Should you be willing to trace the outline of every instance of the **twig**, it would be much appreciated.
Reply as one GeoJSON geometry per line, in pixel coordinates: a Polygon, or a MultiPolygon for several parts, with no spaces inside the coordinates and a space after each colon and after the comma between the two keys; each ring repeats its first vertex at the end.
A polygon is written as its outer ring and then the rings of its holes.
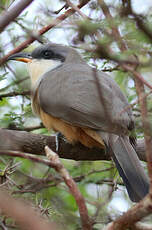
{"type": "Polygon", "coordinates": [[[2,229],[3,230],[8,230],[8,228],[3,224],[5,223],[0,222],[0,226],[2,229]]]}
{"type": "MultiPolygon", "coordinates": [[[[126,51],[127,49],[127,47],[121,36],[117,27],[113,26],[112,27],[112,33],[115,39],[116,40],[119,47],[121,51],[126,51]]],[[[113,18],[108,7],[105,3],[104,0],[98,0],[99,4],[101,7],[104,14],[106,18],[110,20],[112,24],[112,22],[113,18]]]]}
{"type": "Polygon", "coordinates": [[[152,230],[152,225],[150,224],[144,223],[140,223],[140,222],[136,224],[130,229],[133,230],[152,230]]]}
{"type": "Polygon", "coordinates": [[[92,229],[92,225],[88,215],[88,211],[86,206],[85,201],[77,186],[72,177],[71,177],[66,169],[61,162],[57,154],[51,150],[47,145],[45,148],[45,150],[46,154],[49,160],[55,164],[56,164],[55,170],[61,175],[69,189],[71,193],[74,197],[78,206],[80,214],[82,225],[83,230],[90,230],[92,229]]]}
{"type": "Polygon", "coordinates": [[[58,10],[52,12],[55,14],[59,14],[64,8],[67,9],[67,4],[65,4],[58,10]]]}
{"type": "Polygon", "coordinates": [[[53,164],[55,163],[49,161],[45,159],[39,158],[28,153],[21,152],[17,151],[11,151],[7,150],[9,151],[0,150],[0,155],[12,156],[13,157],[18,157],[34,161],[34,162],[43,164],[53,168],[56,168],[56,164],[53,164]]]}
{"type": "Polygon", "coordinates": [[[23,11],[27,6],[31,4],[33,0],[20,0],[19,2],[5,12],[0,17],[0,32],[2,32],[5,28],[7,26],[23,11]]]}
{"type": "Polygon", "coordinates": [[[0,93],[5,91],[11,87],[13,85],[18,84],[16,85],[23,83],[21,82],[25,81],[29,79],[29,77],[24,77],[24,78],[17,80],[16,80],[12,82],[8,85],[0,89],[0,93]]]}
{"type": "MultiPolygon", "coordinates": [[[[47,26],[45,26],[37,32],[37,34],[38,36],[43,34],[60,23],[68,17],[72,15],[75,11],[74,9],[70,9],[68,10],[63,14],[58,17],[47,26]]],[[[30,38],[26,40],[17,47],[15,48],[7,54],[2,58],[0,60],[0,65],[4,64],[7,60],[9,56],[18,52],[19,52],[25,48],[34,41],[37,39],[34,37],[30,37],[30,38]]],[[[83,1],[76,7],[81,8],[89,2],[91,0],[85,0],[83,1]]]]}
{"type": "Polygon", "coordinates": [[[28,132],[39,129],[44,128],[43,124],[42,123],[39,125],[35,126],[23,127],[23,129],[18,128],[18,130],[23,130],[28,132]]]}
{"type": "Polygon", "coordinates": [[[152,89],[152,85],[145,80],[140,73],[139,74],[136,70],[132,69],[134,68],[130,66],[125,64],[122,64],[123,69],[124,69],[132,73],[133,74],[135,78],[137,78],[145,85],[149,88],[152,89]]]}
{"type": "Polygon", "coordinates": [[[131,2],[130,0],[126,0],[122,10],[122,14],[123,16],[123,12],[125,16],[129,15],[133,16],[134,20],[135,20],[138,27],[146,36],[151,42],[152,40],[152,32],[148,26],[144,23],[144,16],[140,15],[137,14],[133,11],[131,2]]]}
{"type": "Polygon", "coordinates": [[[134,61],[126,60],[121,60],[117,58],[113,55],[109,54],[109,52],[107,52],[107,51],[101,44],[97,44],[97,48],[96,51],[99,57],[114,61],[115,62],[119,64],[124,70],[130,72],[137,78],[145,84],[148,88],[152,89],[152,85],[143,78],[140,73],[139,73],[135,70],[134,69],[135,66],[137,66],[138,62],[134,61]]]}
{"type": "Polygon", "coordinates": [[[142,98],[139,99],[139,97],[134,103],[130,104],[123,109],[123,110],[119,112],[119,116],[120,115],[124,112],[128,110],[128,109],[133,107],[135,105],[139,103],[139,100],[146,98],[150,95],[152,94],[152,90],[148,91],[150,92],[144,94],[143,96],[142,94],[142,98]]]}
{"type": "Polygon", "coordinates": [[[41,230],[53,230],[57,229],[57,225],[54,223],[48,223],[48,221],[39,214],[41,213],[35,211],[34,208],[18,200],[16,200],[9,195],[8,195],[6,191],[2,191],[1,189],[0,194],[0,208],[2,213],[13,218],[19,225],[21,230],[22,229],[41,230]]]}
{"type": "Polygon", "coordinates": [[[73,10],[74,8],[75,12],[77,12],[82,18],[87,19],[89,18],[75,5],[69,0],[66,0],[68,6],[70,6],[73,10]]]}
{"type": "Polygon", "coordinates": [[[119,65],[116,66],[112,68],[108,68],[106,67],[102,69],[102,72],[107,72],[120,71],[121,70],[119,65]]]}
{"type": "Polygon", "coordinates": [[[150,126],[150,123],[148,119],[147,101],[145,97],[142,96],[146,93],[145,92],[144,85],[142,81],[139,81],[141,80],[136,78],[134,79],[137,93],[139,100],[140,107],[142,120],[144,132],[144,136],[146,145],[146,150],[148,166],[148,169],[150,181],[150,192],[152,196],[152,150],[151,146],[152,142],[152,138],[150,126]]]}
{"type": "Polygon", "coordinates": [[[20,96],[25,96],[30,95],[30,91],[28,90],[29,91],[17,92],[16,91],[4,94],[0,94],[0,100],[5,97],[9,97],[20,96]]]}
{"type": "Polygon", "coordinates": [[[152,31],[150,31],[150,30],[144,23],[142,19],[139,15],[137,15],[134,13],[133,15],[139,29],[143,32],[144,32],[144,33],[151,42],[152,40],[152,31]]]}

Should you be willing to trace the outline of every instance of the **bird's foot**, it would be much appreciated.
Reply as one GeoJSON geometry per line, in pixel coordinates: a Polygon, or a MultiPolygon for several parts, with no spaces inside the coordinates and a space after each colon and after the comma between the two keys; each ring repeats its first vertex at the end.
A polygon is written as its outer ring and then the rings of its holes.
{"type": "Polygon", "coordinates": [[[56,143],[56,150],[57,154],[59,151],[60,143],[60,139],[64,139],[65,141],[65,137],[59,132],[57,132],[55,137],[56,143]]]}

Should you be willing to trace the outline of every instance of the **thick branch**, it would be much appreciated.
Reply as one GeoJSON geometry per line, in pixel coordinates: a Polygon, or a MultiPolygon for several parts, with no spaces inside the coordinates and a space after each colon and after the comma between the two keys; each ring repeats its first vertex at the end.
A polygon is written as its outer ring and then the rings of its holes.
{"type": "MultiPolygon", "coordinates": [[[[23,131],[8,130],[4,129],[0,129],[0,150],[5,150],[18,151],[25,152],[38,155],[43,155],[44,153],[44,148],[47,144],[53,151],[56,151],[56,137],[54,136],[39,135],[30,133],[23,131]]],[[[89,149],[85,147],[80,144],[72,145],[68,143],[62,138],[60,138],[59,151],[58,153],[60,157],[69,159],[80,160],[101,160],[110,159],[106,153],[105,155],[105,151],[100,149],[89,149]]]]}
{"type": "MultiPolygon", "coordinates": [[[[44,153],[44,148],[47,144],[53,151],[56,151],[56,144],[55,140],[56,140],[55,136],[50,136],[34,134],[23,131],[19,131],[3,129],[0,129],[0,150],[5,150],[18,151],[39,155],[43,155],[44,153]]],[[[96,148],[90,149],[85,147],[80,144],[72,145],[66,142],[64,139],[60,138],[59,152],[58,153],[61,158],[71,159],[76,160],[92,160],[90,161],[99,160],[110,160],[110,158],[109,154],[104,151],[106,150],[96,148]]],[[[138,155],[141,160],[145,160],[145,149],[143,140],[139,140],[137,146],[137,151],[138,155]]]]}

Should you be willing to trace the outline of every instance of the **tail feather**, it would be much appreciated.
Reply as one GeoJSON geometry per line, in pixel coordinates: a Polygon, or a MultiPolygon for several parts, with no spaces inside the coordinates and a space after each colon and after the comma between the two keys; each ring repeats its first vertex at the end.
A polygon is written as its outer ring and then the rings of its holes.
{"type": "Polygon", "coordinates": [[[114,141],[109,141],[108,145],[111,151],[110,151],[119,173],[123,180],[128,192],[130,198],[133,202],[137,202],[143,198],[148,192],[149,188],[149,183],[147,175],[146,175],[142,166],[134,149],[131,144],[130,145],[129,139],[126,135],[125,137],[119,137],[113,142],[114,141]]]}

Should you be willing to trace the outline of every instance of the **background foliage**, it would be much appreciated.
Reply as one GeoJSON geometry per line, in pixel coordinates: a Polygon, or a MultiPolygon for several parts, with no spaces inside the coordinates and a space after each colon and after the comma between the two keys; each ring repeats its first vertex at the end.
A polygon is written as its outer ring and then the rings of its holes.
{"type": "MultiPolygon", "coordinates": [[[[127,72],[119,65],[121,61],[130,60],[139,62],[136,67],[148,82],[151,83],[151,56],[152,52],[151,43],[152,39],[138,26],[136,16],[142,19],[148,29],[152,31],[151,25],[152,17],[151,10],[152,5],[147,3],[147,8],[136,10],[136,3],[131,3],[133,14],[127,7],[125,1],[105,1],[106,5],[101,1],[90,1],[81,11],[85,14],[83,15],[76,13],[42,36],[38,36],[37,40],[29,46],[26,50],[30,51],[40,44],[38,42],[46,42],[50,41],[76,47],[88,63],[109,74],[110,77],[114,78],[127,97],[130,104],[133,104],[133,110],[135,118],[137,138],[143,137],[143,132],[139,107],[137,103],[137,97],[132,73],[127,72]],[[121,38],[120,40],[115,28],[118,28],[121,38]],[[123,48],[124,43],[127,48],[123,48]]],[[[62,178],[52,169],[36,163],[18,158],[6,157],[0,156],[0,173],[1,185],[9,188],[12,194],[16,197],[21,197],[36,206],[44,216],[59,223],[67,229],[80,229],[80,221],[77,206],[74,199],[63,182],[62,178]]],[[[94,229],[100,229],[107,223],[129,208],[132,204],[129,200],[120,178],[112,162],[77,162],[70,160],[62,160],[64,165],[68,170],[70,174],[77,182],[79,188],[86,200],[89,213],[92,217],[94,221],[94,229]]],[[[8,62],[1,66],[0,73],[0,127],[15,130],[22,130],[49,135],[53,132],[49,132],[44,128],[39,119],[34,116],[31,110],[30,93],[30,80],[24,64],[8,62]]],[[[39,0],[35,1],[18,16],[0,35],[0,56],[2,57],[25,40],[31,36],[36,36],[36,31],[51,22],[52,20],[65,11],[57,12],[65,3],[64,1],[39,0]]],[[[12,219],[1,216],[0,221],[6,225],[8,229],[18,229],[12,219]]],[[[18,1],[1,0],[0,5],[0,13],[18,1]]],[[[150,114],[152,109],[152,104],[151,95],[148,98],[148,108],[150,114]]],[[[76,5],[77,1],[71,1],[76,5]]],[[[148,87],[145,92],[149,92],[148,87]]]]}

